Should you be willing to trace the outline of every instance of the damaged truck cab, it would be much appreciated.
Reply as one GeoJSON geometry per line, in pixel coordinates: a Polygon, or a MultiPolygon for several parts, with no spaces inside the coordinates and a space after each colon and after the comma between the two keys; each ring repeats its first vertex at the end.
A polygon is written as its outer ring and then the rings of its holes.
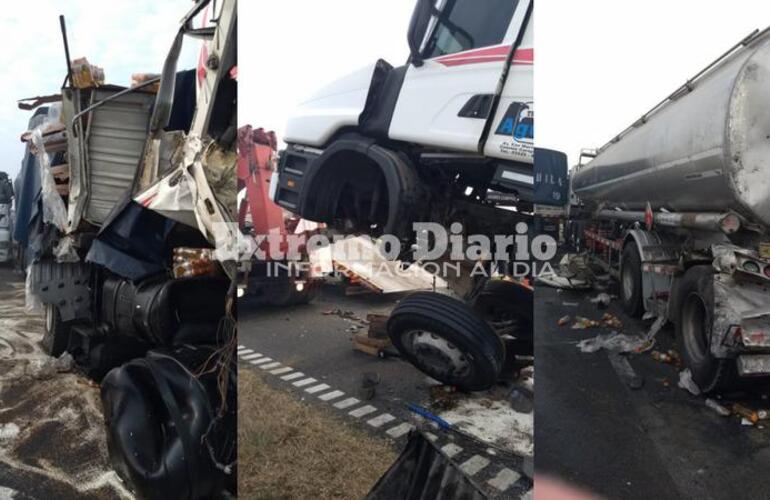
{"type": "Polygon", "coordinates": [[[525,203],[531,202],[533,149],[532,32],[531,0],[485,2],[483,7],[472,1],[438,2],[419,0],[408,31],[410,55],[408,63],[397,68],[381,60],[327,86],[301,104],[288,122],[279,173],[273,178],[272,189],[276,203],[306,219],[323,222],[342,231],[377,235],[392,234],[408,239],[413,221],[437,220],[429,215],[450,212],[454,199],[483,202],[489,189],[508,193],[525,203]]]}
{"type": "MultiPolygon", "coordinates": [[[[402,242],[400,260],[411,261],[411,246],[417,239],[414,222],[436,223],[448,228],[454,223],[461,223],[465,234],[512,234],[518,223],[531,221],[533,209],[534,108],[533,103],[533,1],[418,0],[407,32],[409,60],[397,68],[382,60],[335,82],[300,104],[289,120],[284,138],[287,145],[271,183],[272,198],[278,205],[306,219],[327,224],[333,231],[378,237],[390,234],[402,242]]],[[[392,342],[407,360],[439,381],[472,390],[486,389],[497,381],[505,363],[507,340],[523,341],[513,352],[532,354],[532,290],[520,279],[468,278],[472,261],[462,276],[449,282],[460,300],[436,293],[416,293],[403,300],[391,315],[388,328],[392,342]]]]}
{"type": "Polygon", "coordinates": [[[39,180],[39,197],[27,196],[31,208],[19,223],[32,226],[27,247],[27,305],[42,304],[45,310],[44,348],[52,357],[68,352],[87,374],[101,383],[110,457],[117,472],[144,498],[210,498],[226,487],[234,488],[236,405],[234,290],[235,262],[220,260],[216,246],[221,240],[233,241],[236,182],[236,1],[198,0],[184,16],[160,75],[136,75],[130,88],[104,84],[102,71],[84,60],[71,61],[62,18],[69,73],[60,96],[50,96],[46,119],[25,135],[34,161],[25,165],[35,169],[23,178],[39,180]],[[176,71],[183,40],[191,38],[204,41],[198,69],[176,71]]]}

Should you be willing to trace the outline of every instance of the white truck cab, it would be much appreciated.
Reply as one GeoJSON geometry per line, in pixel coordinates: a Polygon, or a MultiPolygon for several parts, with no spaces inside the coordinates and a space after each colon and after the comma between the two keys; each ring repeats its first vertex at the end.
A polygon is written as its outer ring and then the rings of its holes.
{"type": "Polygon", "coordinates": [[[395,67],[381,60],[332,83],[299,105],[288,122],[285,137],[288,146],[282,155],[278,175],[274,176],[271,191],[277,204],[301,216],[349,232],[405,235],[412,221],[441,210],[459,196],[486,204],[486,192],[504,192],[520,203],[531,204],[534,124],[533,89],[532,0],[491,0],[480,3],[472,0],[418,0],[407,35],[411,55],[406,65],[395,67]]]}

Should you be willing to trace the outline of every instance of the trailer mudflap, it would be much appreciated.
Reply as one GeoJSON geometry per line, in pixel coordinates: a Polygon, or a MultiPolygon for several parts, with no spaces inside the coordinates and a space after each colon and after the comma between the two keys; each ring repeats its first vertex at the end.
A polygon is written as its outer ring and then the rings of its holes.
{"type": "Polygon", "coordinates": [[[31,265],[29,281],[32,294],[40,299],[43,303],[56,305],[62,320],[66,322],[89,317],[91,302],[89,288],[89,284],[91,273],[91,266],[81,263],[58,263],[52,260],[42,260],[31,265]]]}

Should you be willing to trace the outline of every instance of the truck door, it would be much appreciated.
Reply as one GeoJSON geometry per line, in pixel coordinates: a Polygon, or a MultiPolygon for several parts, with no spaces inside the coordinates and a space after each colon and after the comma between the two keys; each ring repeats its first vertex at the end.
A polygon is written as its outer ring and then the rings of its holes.
{"type": "MultiPolygon", "coordinates": [[[[530,0],[442,0],[434,7],[433,0],[419,0],[410,29],[411,56],[391,119],[388,136],[394,139],[479,154],[486,123],[496,95],[501,92],[500,82],[508,65],[508,57],[514,43],[525,28],[530,0]],[[418,47],[412,38],[425,34],[418,47]],[[413,31],[416,19],[426,25],[413,31]],[[420,9],[424,9],[420,21],[420,9]]],[[[529,93],[523,101],[531,103],[532,49],[531,43],[527,48],[521,45],[514,56],[514,65],[528,64],[529,93]]]]}

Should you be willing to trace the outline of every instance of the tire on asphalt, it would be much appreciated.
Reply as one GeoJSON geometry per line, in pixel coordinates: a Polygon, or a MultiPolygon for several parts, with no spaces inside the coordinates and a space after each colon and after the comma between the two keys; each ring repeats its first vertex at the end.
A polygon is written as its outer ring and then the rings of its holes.
{"type": "Polygon", "coordinates": [[[642,296],[642,279],[641,258],[635,244],[630,243],[624,246],[622,254],[620,284],[620,297],[623,309],[631,317],[638,318],[642,316],[644,312],[642,296]]]}
{"type": "Polygon", "coordinates": [[[498,379],[505,357],[505,350],[503,342],[489,325],[472,309],[464,303],[448,296],[429,292],[419,292],[408,296],[399,303],[390,315],[387,326],[389,336],[394,345],[405,359],[423,372],[445,384],[452,385],[468,391],[484,390],[492,386],[498,379]]]}
{"type": "Polygon", "coordinates": [[[714,358],[710,349],[714,310],[713,270],[711,266],[699,265],[691,268],[686,272],[679,284],[679,295],[676,328],[676,340],[685,367],[690,369],[693,380],[699,387],[703,393],[711,393],[726,388],[732,382],[735,372],[735,360],[714,358]]]}
{"type": "Polygon", "coordinates": [[[70,325],[62,320],[58,308],[52,304],[45,304],[45,316],[44,335],[41,343],[45,353],[53,357],[58,357],[65,352],[68,346],[70,334],[70,325]]]}
{"type": "Polygon", "coordinates": [[[475,300],[473,304],[474,310],[493,327],[501,327],[497,334],[508,333],[515,338],[517,342],[508,344],[508,354],[512,345],[518,346],[515,354],[526,355],[532,355],[534,350],[533,339],[533,303],[534,295],[532,290],[517,283],[501,280],[490,280],[475,300]]]}

